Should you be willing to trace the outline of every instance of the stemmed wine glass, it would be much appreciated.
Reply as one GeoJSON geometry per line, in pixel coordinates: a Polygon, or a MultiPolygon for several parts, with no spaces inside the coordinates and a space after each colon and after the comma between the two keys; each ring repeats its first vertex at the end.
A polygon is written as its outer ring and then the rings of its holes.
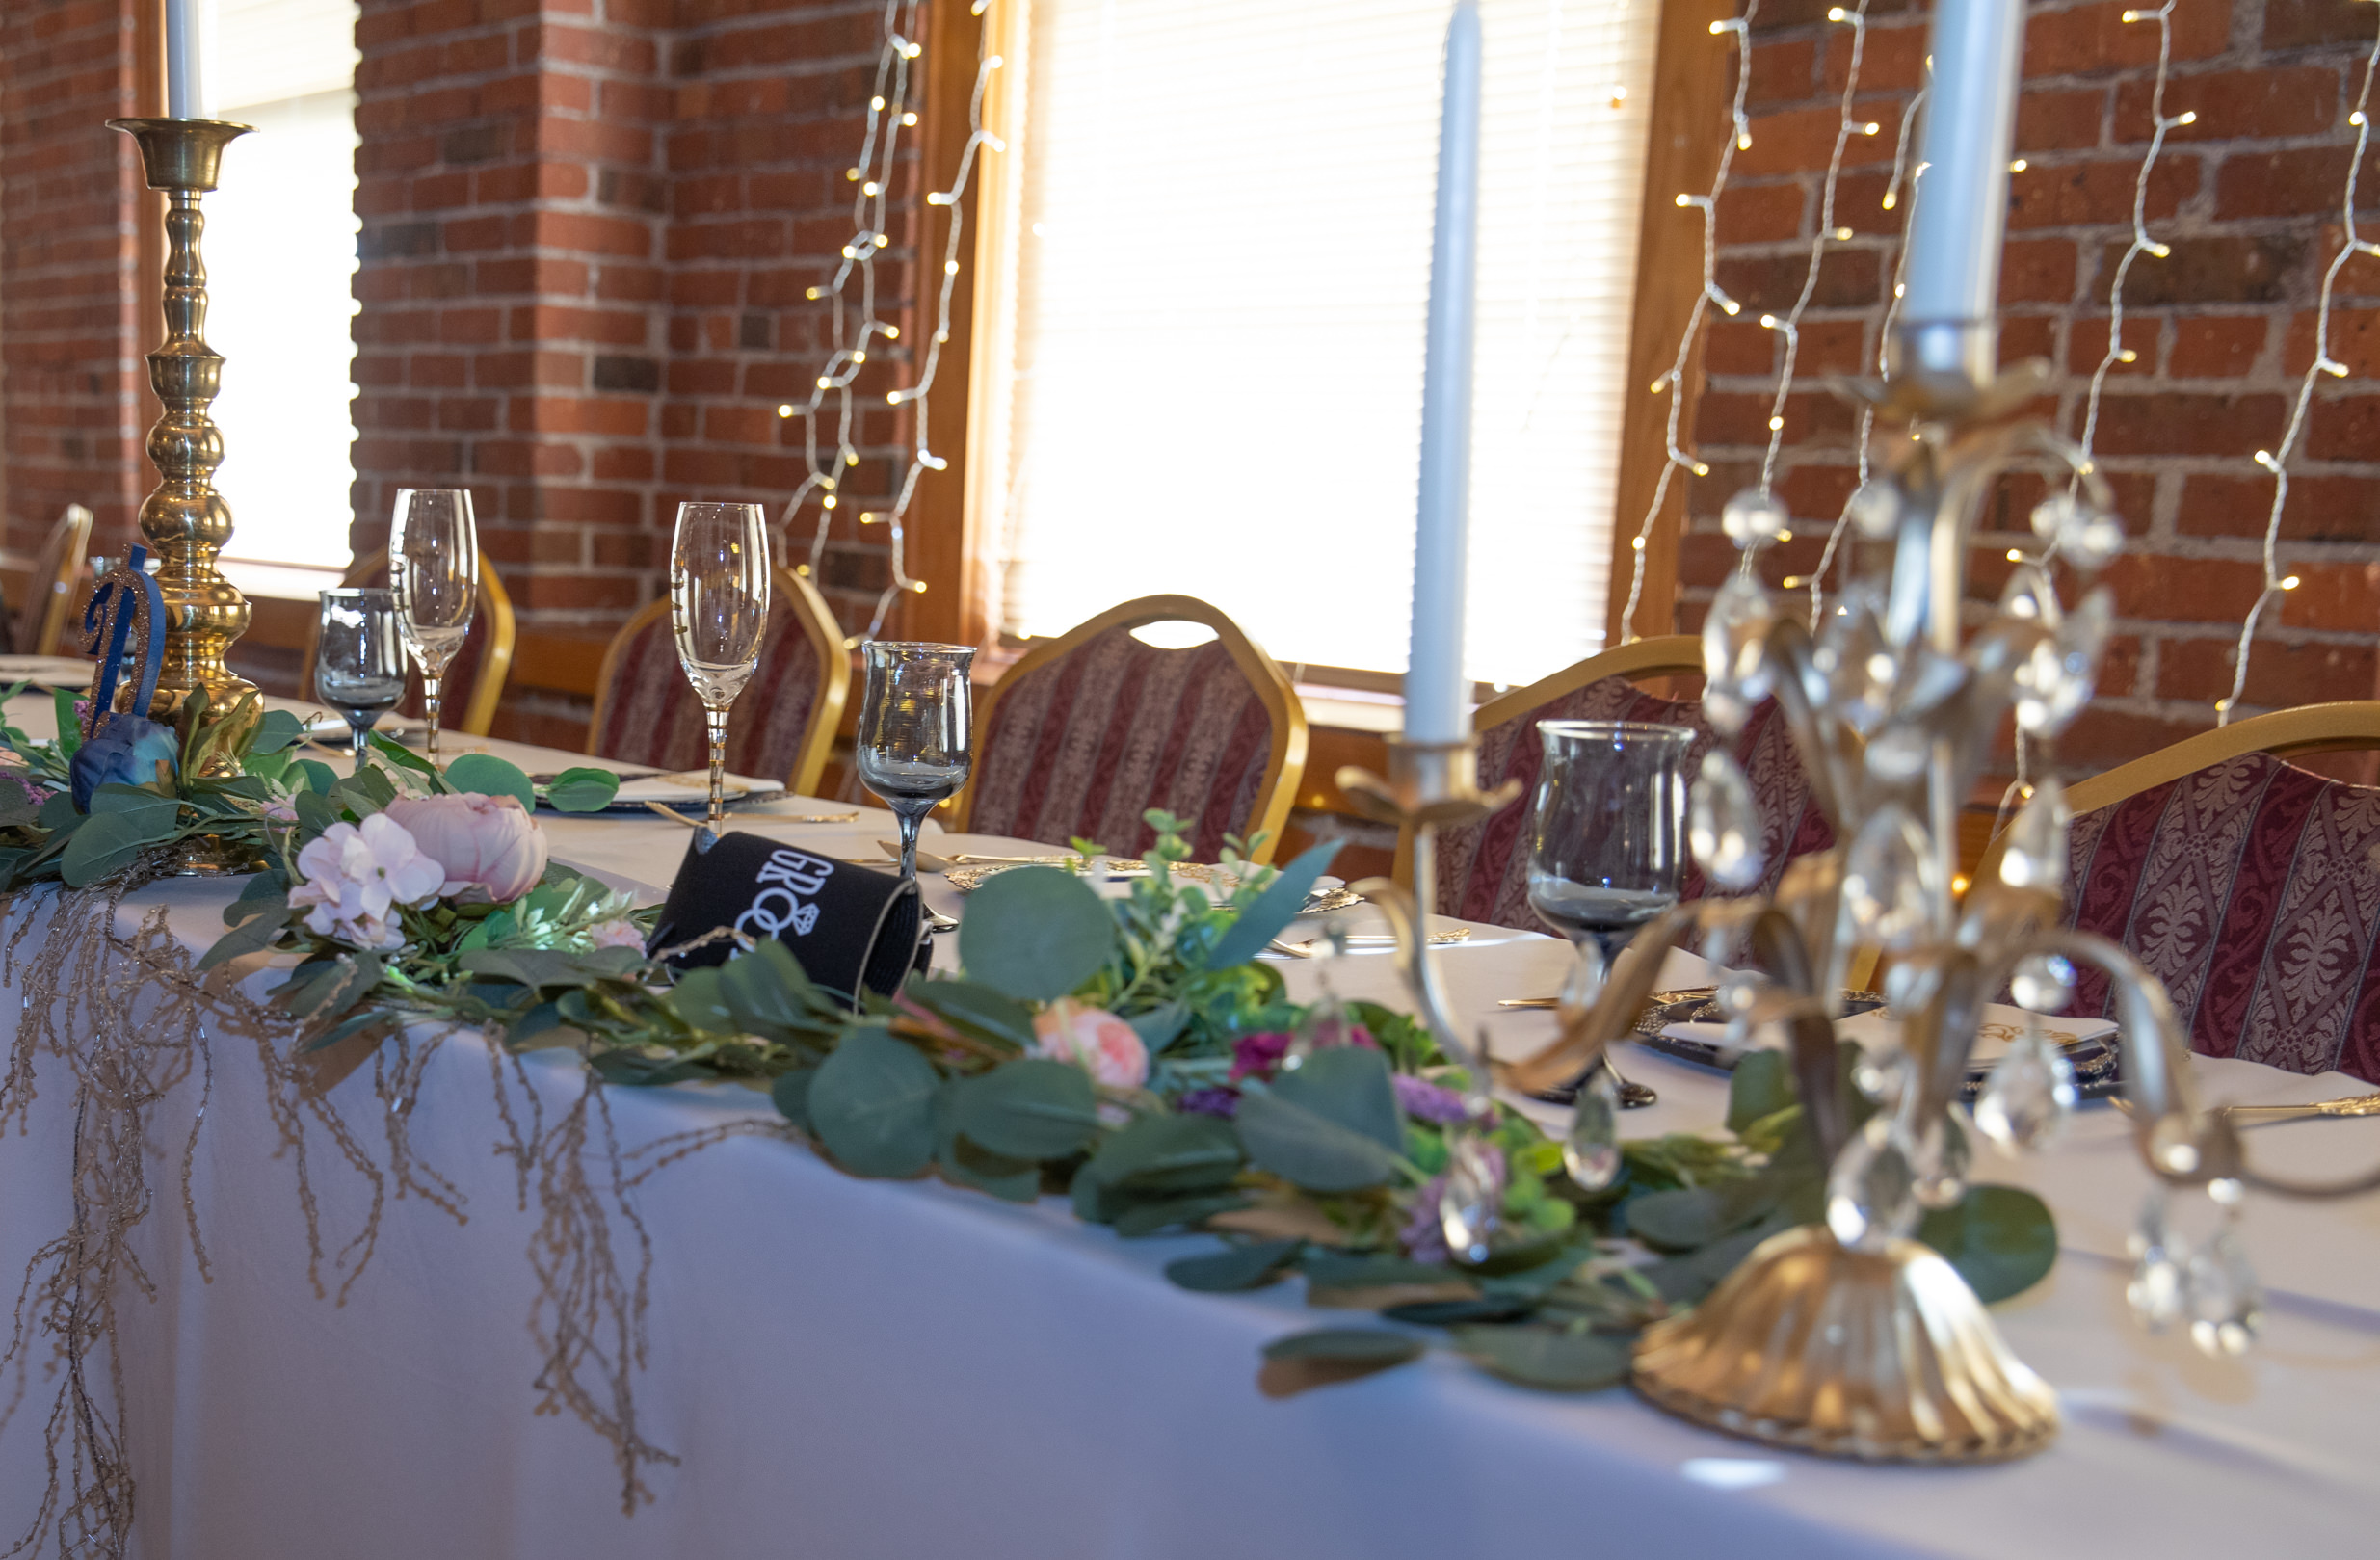
{"type": "MultiPolygon", "coordinates": [[[[1686,761],[1696,734],[1684,727],[1611,721],[1543,721],[1538,723],[1545,758],[1535,797],[1527,898],[1539,917],[1571,939],[1578,954],[1578,965],[1560,1000],[1565,1009],[1592,1002],[1606,972],[1635,932],[1679,902],[1685,856],[1686,761]]],[[[1621,1104],[1650,1104],[1653,1091],[1617,1080],[1621,1104]]]]}
{"type": "Polygon", "coordinates": [[[321,591],[320,626],[314,671],[316,696],[338,711],[350,725],[354,756],[359,768],[366,754],[368,735],[380,715],[395,708],[406,691],[406,653],[395,596],[392,590],[346,588],[321,591]]]}
{"type": "Polygon", "coordinates": [[[900,873],[913,879],[919,833],[927,812],[965,784],[971,771],[971,648],[925,643],[871,642],[863,648],[865,681],[855,744],[860,779],[897,815],[901,843],[900,873]]]}
{"type": "Polygon", "coordinates": [[[723,821],[727,727],[730,707],[756,669],[770,610],[771,587],[770,548],[761,505],[698,501],[679,504],[673,545],[671,590],[673,628],[682,669],[704,705],[709,755],[708,827],[715,834],[723,821]]]}
{"type": "Polygon", "coordinates": [[[477,600],[479,553],[471,497],[466,489],[406,489],[396,494],[389,546],[389,575],[403,641],[422,674],[428,725],[427,754],[434,766],[437,762],[441,714],[441,678],[467,636],[477,600]]]}

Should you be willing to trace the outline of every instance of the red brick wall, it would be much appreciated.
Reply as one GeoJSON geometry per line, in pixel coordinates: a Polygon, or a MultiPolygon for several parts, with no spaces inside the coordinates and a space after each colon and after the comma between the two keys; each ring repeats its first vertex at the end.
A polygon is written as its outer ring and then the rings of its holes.
{"type": "MultiPolygon", "coordinates": [[[[804,295],[827,278],[852,234],[849,168],[859,148],[882,38],[882,0],[364,0],[358,35],[360,268],[356,545],[380,546],[393,490],[411,484],[471,487],[488,552],[504,571],[525,628],[601,635],[662,589],[675,503],[689,497],[754,499],[779,512],[803,478],[799,423],[776,415],[780,403],[802,401],[826,351],[828,308],[804,295]]],[[[861,464],[844,474],[841,528],[821,577],[845,622],[862,622],[887,568],[882,546],[859,538],[856,515],[894,480],[901,427],[884,400],[900,355],[878,351],[862,383],[861,464]]],[[[896,184],[904,218],[877,270],[881,311],[907,329],[916,192],[896,184]]],[[[528,694],[507,702],[512,732],[574,743],[583,704],[528,694]]]]}
{"type": "MultiPolygon", "coordinates": [[[[2349,0],[2178,0],[2168,115],[2196,110],[2196,123],[2172,131],[2148,192],[2149,229],[2173,254],[2136,260],[2128,282],[2125,343],[2139,355],[2106,383],[2096,443],[2132,541],[2109,572],[2121,621],[2099,700],[2062,745],[2062,758],[2088,773],[2212,724],[2211,702],[2231,688],[2233,645],[2262,582],[2259,548],[2274,485],[2252,456],[2276,444],[2312,349],[2314,293],[2340,239],[2338,209],[2355,132],[2347,119],[2380,11],[2349,0]]],[[[2003,359],[2044,356],[2057,366],[2054,412],[2066,433],[2079,433],[2090,379],[2106,346],[2108,280],[2128,242],[2135,175],[2150,136],[2156,25],[2120,21],[2125,0],[2031,0],[2009,231],[2002,277],[2003,359]]],[[[1782,340],[1756,317],[1789,307],[1802,283],[1851,42],[1850,29],[1823,19],[1829,0],[1762,0],[1756,23],[1751,97],[1753,146],[1741,154],[1719,215],[1721,282],[1745,307],[1709,331],[1697,436],[1713,474],[1693,484],[1679,618],[1690,628],[1733,557],[1716,524],[1720,504],[1758,474],[1782,340]]],[[[2245,699],[2255,708],[2375,695],[2375,630],[2380,619],[2380,263],[2359,258],[2341,277],[2333,350],[2353,374],[2318,388],[2284,517],[2283,565],[2305,584],[2265,609],[2245,699]]],[[[1926,7],[1874,0],[1857,115],[1882,122],[1884,134],[1851,142],[1837,214],[1855,237],[1828,248],[1788,405],[1782,492],[1796,515],[1796,541],[1763,556],[1769,580],[1810,569],[1853,481],[1853,414],[1819,383],[1825,373],[1870,372],[1898,241],[1899,213],[1881,209],[1896,127],[1922,66],[1926,7]]],[[[2012,483],[1990,509],[1974,553],[1977,595],[1997,593],[2008,546],[2035,544],[2024,520],[2039,489],[2012,483]]],[[[2366,167],[2363,199],[2380,208],[2380,174],[2366,167]]],[[[1714,69],[1730,50],[1713,40],[1714,69]]]]}
{"type": "Polygon", "coordinates": [[[7,514],[0,521],[8,547],[30,551],[67,503],[82,502],[96,513],[95,549],[119,547],[134,534],[134,514],[155,478],[145,462],[143,332],[156,332],[138,302],[155,292],[136,285],[143,265],[135,201],[143,198],[134,144],[103,121],[138,112],[132,0],[46,0],[0,6],[0,460],[5,460],[7,514]]]}

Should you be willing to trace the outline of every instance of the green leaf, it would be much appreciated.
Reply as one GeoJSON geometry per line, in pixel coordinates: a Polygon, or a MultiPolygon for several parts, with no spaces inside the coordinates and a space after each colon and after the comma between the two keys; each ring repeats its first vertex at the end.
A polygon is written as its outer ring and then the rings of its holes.
{"type": "Polygon", "coordinates": [[[470,973],[539,989],[557,986],[583,986],[599,980],[622,978],[645,963],[640,949],[609,947],[584,952],[549,949],[480,949],[461,955],[460,966],[470,973]]]}
{"type": "Polygon", "coordinates": [[[306,728],[296,715],[285,709],[267,709],[259,721],[250,746],[251,754],[261,755],[273,754],[297,745],[305,738],[306,728]]]}
{"type": "Polygon", "coordinates": [[[781,1037],[787,1032],[818,1032],[822,1015],[832,1007],[811,982],[793,954],[776,939],[765,939],[717,968],[717,997],[743,1027],[781,1037]]]}
{"type": "Polygon", "coordinates": [[[911,978],[902,994],[972,1038],[1022,1052],[1034,1046],[1033,1017],[1029,1008],[980,981],[918,977],[911,978]]]}
{"type": "Polygon", "coordinates": [[[375,952],[355,952],[302,965],[290,982],[274,992],[275,1003],[295,1017],[311,1023],[326,1023],[345,1014],[378,985],[383,974],[383,963],[375,952]]]}
{"type": "Polygon", "coordinates": [[[1743,1181],[1719,1186],[1645,1192],[1627,1200],[1623,1205],[1627,1230],[1648,1244],[1663,1250],[1690,1250],[1710,1244],[1766,1213],[1774,1204],[1777,1190],[1761,1181],[1743,1181]]]}
{"type": "Polygon", "coordinates": [[[1113,1217],[1112,1228],[1124,1238],[1141,1238],[1176,1229],[1198,1226],[1217,1214],[1249,1206],[1248,1199],[1233,1190],[1210,1190],[1180,1194],[1132,1197],[1113,1217]]]}
{"type": "Polygon", "coordinates": [[[1207,956],[1208,969],[1222,969],[1250,961],[1294,921],[1318,877],[1324,872],[1344,841],[1328,840],[1309,848],[1284,868],[1226,931],[1207,956]]]}
{"type": "Polygon", "coordinates": [[[1279,1279],[1304,1248],[1303,1240],[1291,1239],[1230,1246],[1219,1253],[1181,1258],[1167,1264],[1166,1277],[1179,1287],[1202,1292],[1228,1292],[1247,1290],[1265,1285],[1279,1279]]]}
{"type": "Polygon", "coordinates": [[[771,1099],[783,1116],[797,1126],[807,1129],[809,1124],[807,1096],[819,1069],[813,1068],[801,1068],[783,1074],[775,1080],[771,1089],[771,1099]]]}
{"type": "Polygon", "coordinates": [[[1326,1193],[1350,1192],[1386,1183],[1396,1169],[1398,1157],[1368,1137],[1273,1096],[1251,1092],[1243,1097],[1234,1124],[1250,1162],[1310,1191],[1326,1193]]]}
{"type": "Polygon", "coordinates": [[[21,782],[14,784],[0,784],[0,828],[23,826],[37,823],[41,812],[41,803],[36,799],[28,786],[21,782]]]}
{"type": "Polygon", "coordinates": [[[1271,1083],[1271,1094],[1277,1098],[1319,1115],[1368,1137],[1392,1152],[1401,1152],[1404,1146],[1403,1119],[1385,1056],[1367,1047],[1338,1046],[1312,1051],[1296,1070],[1279,1073],[1271,1083]]]}
{"type": "Polygon", "coordinates": [[[933,1101],[940,1080],[933,1066],[916,1050],[879,1026],[867,1026],[852,1032],[819,1069],[806,1097],[811,1131],[841,1165],[859,1176],[902,1178],[919,1174],[933,1160],[937,1144],[933,1101]]]}
{"type": "Polygon", "coordinates": [[[296,793],[291,800],[302,838],[309,842],[340,820],[338,807],[330,797],[309,790],[296,793]]]}
{"type": "Polygon", "coordinates": [[[1413,1284],[1434,1285],[1462,1281],[1467,1275],[1448,1266],[1423,1263],[1397,1256],[1374,1253],[1351,1253],[1319,1248],[1308,1254],[1302,1267],[1311,1286],[1327,1289],[1365,1289],[1413,1284]]]}
{"type": "Polygon", "coordinates": [[[517,799],[524,809],[535,809],[536,804],[535,789],[526,773],[517,766],[490,754],[465,754],[453,760],[446,768],[445,780],[456,791],[483,793],[491,797],[509,795],[517,799]]]}
{"type": "Polygon", "coordinates": [[[53,793],[42,805],[38,820],[40,828],[52,832],[74,827],[83,815],[74,806],[70,792],[63,789],[53,793]]]}
{"type": "Polygon", "coordinates": [[[580,813],[600,811],[614,804],[620,787],[620,776],[612,770],[589,767],[574,767],[560,772],[545,789],[545,800],[559,811],[580,813]]]}
{"type": "Polygon", "coordinates": [[[288,922],[289,909],[285,888],[279,895],[250,900],[244,896],[225,912],[227,916],[236,912],[246,912],[198,961],[198,969],[210,969],[228,961],[269,948],[288,922]]]}
{"type": "Polygon", "coordinates": [[[377,1027],[394,1028],[395,1020],[389,1013],[376,1009],[351,1014],[326,1029],[310,1036],[301,1049],[306,1052],[324,1050],[351,1037],[377,1027]]]}
{"type": "Polygon", "coordinates": [[[2023,1292],[2049,1272],[2056,1257],[2057,1236],[2053,1214],[2032,1192],[2001,1185],[1972,1185],[1958,1206],[1930,1213],[1917,1229],[1917,1238],[1945,1256],[1984,1303],[1991,1305],[2023,1292]]]}
{"type": "Polygon", "coordinates": [[[1267,1361],[1317,1361],[1339,1364],[1362,1364],[1382,1369],[1416,1359],[1427,1349],[1423,1340],[1403,1333],[1362,1328],[1327,1328],[1290,1335],[1268,1343],[1262,1351],[1267,1361]]]}
{"type": "Polygon", "coordinates": [[[52,691],[57,730],[57,744],[62,756],[70,760],[81,745],[82,737],[75,705],[79,695],[74,690],[60,688],[52,691]]]}
{"type": "Polygon", "coordinates": [[[958,934],[962,965],[968,976],[1021,1001],[1049,1001],[1071,992],[1101,968],[1113,951],[1117,935],[1113,915],[1098,894],[1071,873],[1048,867],[1022,867],[990,878],[971,896],[958,934]]]}
{"type": "Polygon", "coordinates": [[[1521,1386],[1550,1390],[1591,1391],[1622,1384],[1630,1373],[1631,1342],[1625,1337],[1521,1324],[1518,1326],[1460,1326],[1453,1331],[1453,1347],[1491,1373],[1521,1386]]]}
{"type": "Polygon", "coordinates": [[[97,786],[92,796],[89,811],[93,815],[107,814],[125,817],[136,826],[147,830],[152,838],[162,839],[169,836],[179,824],[182,804],[178,797],[159,795],[155,790],[114,783],[97,786]]]}
{"type": "Polygon", "coordinates": [[[1449,1327],[1468,1323],[1502,1323],[1521,1320],[1535,1313],[1534,1304],[1507,1298],[1483,1296],[1475,1299],[1456,1299],[1414,1302],[1383,1308],[1380,1313],[1387,1320],[1419,1326],[1449,1327]]]}
{"type": "Polygon", "coordinates": [[[719,967],[706,966],[688,969],[679,974],[664,999],[681,1021],[697,1031],[714,1033],[731,1031],[739,1021],[725,995],[719,967]]]}
{"type": "Polygon", "coordinates": [[[1148,1012],[1125,1019],[1142,1041],[1147,1051],[1152,1056],[1160,1052],[1187,1028],[1192,1014],[1188,1004],[1178,999],[1164,1004],[1148,1012]]]}
{"type": "Polygon", "coordinates": [[[1027,1058],[1007,1063],[961,1083],[955,1091],[954,1110],[957,1128],[985,1149],[1018,1160],[1033,1161],[1062,1157],[1077,1151],[1096,1137],[1099,1129],[1096,1094],[1089,1076],[1079,1068],[1052,1060],[1027,1058]]]}
{"type": "Polygon", "coordinates": [[[61,876],[69,886],[80,887],[110,877],[129,867],[143,852],[172,833],[170,825],[162,833],[138,814],[117,812],[93,814],[75,829],[61,857],[61,876]]]}
{"type": "Polygon", "coordinates": [[[327,794],[339,778],[335,770],[322,761],[310,758],[299,758],[294,761],[291,767],[303,775],[306,792],[318,796],[327,794]]]}
{"type": "Polygon", "coordinates": [[[1146,1191],[1180,1191],[1229,1184],[1245,1162],[1238,1137],[1230,1122],[1199,1113],[1141,1116],[1106,1139],[1085,1170],[1105,1184],[1146,1191]]]}
{"type": "Polygon", "coordinates": [[[413,754],[402,745],[376,731],[367,738],[371,750],[385,761],[417,774],[436,783],[436,788],[442,791],[448,788],[437,769],[423,756],[413,754]]]}
{"type": "Polygon", "coordinates": [[[1726,1125],[1729,1132],[1741,1134],[1758,1122],[1797,1102],[1787,1056],[1784,1051],[1758,1049],[1744,1053],[1732,1073],[1726,1125]]]}

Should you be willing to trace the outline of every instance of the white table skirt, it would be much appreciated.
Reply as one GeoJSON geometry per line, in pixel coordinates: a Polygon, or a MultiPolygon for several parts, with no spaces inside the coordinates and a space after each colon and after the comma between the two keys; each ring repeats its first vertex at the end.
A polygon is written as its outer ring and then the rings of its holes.
{"type": "MultiPolygon", "coordinates": [[[[2380,1501],[2380,1209],[2251,1204],[2247,1237],[2273,1290],[2265,1343],[2242,1362],[2208,1362],[2180,1337],[2143,1337],[2126,1314],[2121,1245],[2141,1183],[2105,1108],[2090,1111],[2056,1154],[2016,1173],[2055,1203],[2068,1250],[2049,1282],[1997,1312],[2011,1345],[2060,1390],[2069,1422],[2049,1451],[2013,1467],[1945,1470],[1866,1467],[1778,1453],[1689,1427],[1618,1390],[1575,1399],[1509,1388],[1448,1357],[1280,1402],[1256,1391],[1258,1347],[1277,1335],[1354,1315],[1308,1310],[1295,1284],[1230,1298],[1177,1290],[1160,1269],[1204,1238],[1127,1242],[1076,1223],[1060,1201],[1022,1209],[936,1184],[855,1180],[777,1133],[765,1100],[732,1086],[608,1093],[624,1148],[739,1118],[759,1126],[661,1171],[636,1196],[652,1247],[648,1362],[634,1383],[643,1432],[681,1462],[648,1473],[653,1502],[625,1518],[610,1446],[570,1415],[537,1416],[533,1215],[517,1200],[480,1039],[450,1037],[425,1069],[410,1114],[412,1150],[468,1195],[465,1224],[412,1197],[386,1203],[369,1266],[341,1305],[310,1287],[294,1163],[270,1114],[254,1045],[220,1035],[191,1187],[213,1275],[199,1278],[172,1168],[198,1096],[182,1088],[151,1121],[153,1210],[133,1239],[156,1294],[120,1293],[118,1331],[141,1556],[544,1557],[1122,1557],[1591,1555],[1917,1556],[2364,1553],[2380,1501]]],[[[71,1097],[59,1058],[43,1057],[28,1131],[0,1139],[0,1279],[11,1281],[67,1220],[71,1097]]],[[[1486,930],[1445,957],[1453,1000],[1521,1049],[1547,1018],[1492,1013],[1495,997],[1552,991],[1568,950],[1544,939],[1486,930]]],[[[671,824],[590,820],[556,827],[556,853],[650,883],[667,879],[686,837],[671,824]]],[[[0,1534],[31,1522],[44,1480],[41,1425],[56,1388],[37,1365],[0,1440],[0,1534]]],[[[1638,1051],[1626,1064],[1665,1100],[1629,1124],[1647,1132],[1716,1124],[1724,1086],[1703,1071],[1638,1051]]],[[[309,1176],[330,1252],[365,1226],[374,1188],[312,1133],[309,1176]]],[[[2260,1146],[2319,1159],[2380,1155],[2380,1124],[2324,1123],[2259,1131],[2260,1146]]],[[[2358,1092],[2355,1081],[2208,1063],[2220,1095],[2272,1099],[2358,1092]]],[[[212,939],[229,886],[183,882],[145,889],[125,911],[165,903],[194,946],[212,939]]],[[[327,1092],[385,1173],[369,1062],[327,1092]]],[[[549,1123],[580,1094],[578,1065],[551,1052],[525,1060],[549,1123]]],[[[858,856],[883,827],[880,813],[848,832],[754,825],[858,856]]],[[[1349,994],[1394,998],[1388,959],[1359,955],[1339,984],[1349,994]]],[[[1315,965],[1287,963],[1291,982],[1309,991],[1315,965]]],[[[47,915],[46,893],[12,912],[47,915]]]]}

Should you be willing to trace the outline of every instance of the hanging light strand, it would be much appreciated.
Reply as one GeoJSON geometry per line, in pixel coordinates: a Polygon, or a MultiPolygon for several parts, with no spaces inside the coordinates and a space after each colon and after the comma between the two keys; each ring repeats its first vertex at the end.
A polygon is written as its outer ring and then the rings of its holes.
{"type": "Polygon", "coordinates": [[[2344,378],[2350,370],[2330,355],[2331,311],[2337,280],[2347,262],[2358,253],[2380,257],[2380,245],[2360,238],[2355,216],[2360,173],[2370,139],[2370,102],[2376,70],[2380,70],[2380,32],[2376,32],[2373,47],[2365,64],[2362,83],[2348,121],[2355,131],[2354,151],[2348,163],[2340,209],[2342,226],[2341,244],[2325,271],[2318,295],[2314,357],[2302,379],[2289,421],[2276,450],[2257,450],[2254,460],[2274,477],[2274,492],[2261,549],[2264,583],[2241,628],[2235,654],[2235,676],[2230,694],[2216,704],[2218,725],[2224,725],[2245,694],[2255,632],[2263,610],[2276,596],[2299,586],[2299,576],[2284,572],[2277,558],[2278,541],[2289,486],[2287,465],[2302,435],[2315,386],[2321,377],[2344,378]]]}
{"type": "MultiPolygon", "coordinates": [[[[803,419],[807,477],[787,501],[783,520],[788,532],[813,495],[819,506],[806,571],[819,574],[839,503],[843,478],[860,461],[854,435],[859,413],[854,389],[874,340],[898,341],[899,326],[878,317],[876,261],[891,242],[888,226],[902,131],[919,123],[912,97],[923,72],[917,66],[924,0],[886,0],[885,34],[859,154],[844,175],[858,186],[853,204],[854,234],[828,283],[808,289],[809,298],[832,303],[831,351],[812,380],[806,405],[780,405],[779,417],[803,419]],[[830,397],[833,404],[832,452],[821,435],[830,397]]],[[[878,636],[894,601],[905,593],[922,594],[927,586],[906,570],[906,517],[923,472],[947,468],[947,463],[930,447],[929,399],[949,331],[963,225],[960,204],[981,147],[1002,145],[983,127],[983,109],[990,73],[1003,63],[988,50],[992,29],[986,23],[969,104],[969,133],[950,190],[928,192],[925,203],[950,211],[937,294],[936,323],[913,384],[886,393],[888,406],[912,408],[914,432],[904,472],[889,509],[860,515],[861,525],[886,524],[888,533],[889,581],[881,591],[866,632],[848,643],[878,636]]],[[[990,0],[974,0],[971,14],[983,16],[990,0]]]]}
{"type": "Polygon", "coordinates": [[[1740,304],[1721,289],[1716,278],[1715,207],[1726,187],[1735,153],[1751,145],[1750,122],[1745,111],[1751,67],[1750,26],[1759,0],[1748,0],[1740,16],[1709,24],[1713,36],[1734,35],[1737,52],[1736,80],[1730,112],[1732,128],[1707,192],[1699,196],[1683,193],[1675,198],[1678,207],[1698,211],[1702,225],[1702,288],[1688,313],[1671,367],[1651,385],[1651,394],[1668,394],[1664,461],[1653,494],[1632,542],[1631,584],[1621,621],[1622,643],[1639,639],[1634,622],[1645,586],[1650,538],[1679,470],[1706,476],[1709,467],[1680,446],[1685,374],[1709,308],[1714,305],[1730,316],[1740,312],[1740,304]]]}

